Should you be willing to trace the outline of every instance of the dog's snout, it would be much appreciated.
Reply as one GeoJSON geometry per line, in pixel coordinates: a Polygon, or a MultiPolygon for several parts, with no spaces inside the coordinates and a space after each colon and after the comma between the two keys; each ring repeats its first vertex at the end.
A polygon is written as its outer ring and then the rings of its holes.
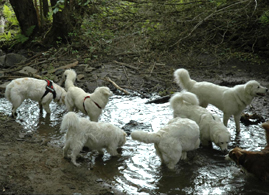
{"type": "Polygon", "coordinates": [[[223,153],[227,155],[229,151],[227,150],[229,149],[225,149],[221,151],[223,152],[223,153]]]}

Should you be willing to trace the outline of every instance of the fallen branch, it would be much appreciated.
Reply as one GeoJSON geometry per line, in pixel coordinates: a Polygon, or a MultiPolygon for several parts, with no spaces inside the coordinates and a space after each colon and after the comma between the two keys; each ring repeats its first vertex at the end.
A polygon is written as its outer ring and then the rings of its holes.
{"type": "Polygon", "coordinates": [[[114,62],[123,66],[125,66],[132,69],[138,70],[138,68],[127,64],[126,63],[122,63],[114,60],[114,62]]]}
{"type": "Polygon", "coordinates": [[[117,85],[117,84],[108,77],[105,77],[105,81],[106,79],[107,81],[112,83],[113,85],[114,86],[121,91],[122,91],[127,95],[131,94],[130,93],[117,85]]]}
{"type": "Polygon", "coordinates": [[[76,61],[72,63],[67,65],[56,68],[50,71],[49,72],[49,73],[53,73],[60,69],[69,69],[78,65],[78,61],[76,61]]]}
{"type": "Polygon", "coordinates": [[[145,104],[152,104],[150,103],[160,104],[169,102],[169,100],[171,97],[172,96],[169,95],[165,96],[152,100],[146,102],[145,104]]]}

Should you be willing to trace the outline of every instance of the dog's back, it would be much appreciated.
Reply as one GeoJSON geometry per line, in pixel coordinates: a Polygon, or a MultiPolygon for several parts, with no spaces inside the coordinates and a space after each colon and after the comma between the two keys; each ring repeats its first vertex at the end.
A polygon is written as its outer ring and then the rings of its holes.
{"type": "Polygon", "coordinates": [[[36,101],[39,101],[42,96],[44,91],[45,91],[46,82],[38,79],[25,77],[26,78],[20,78],[12,80],[7,86],[6,89],[5,94],[6,98],[10,101],[12,101],[13,97],[15,99],[19,97],[23,99],[25,99],[29,98],[36,101]]]}
{"type": "Polygon", "coordinates": [[[179,69],[174,72],[174,76],[177,83],[182,89],[186,89],[186,90],[195,94],[198,98],[202,107],[206,107],[209,103],[216,106],[217,107],[222,110],[223,106],[222,101],[220,101],[223,95],[224,91],[225,91],[230,88],[222,86],[221,86],[208,82],[202,81],[204,82],[195,82],[197,81],[191,79],[188,71],[184,69],[179,69]]]}
{"type": "Polygon", "coordinates": [[[188,118],[195,121],[199,125],[202,115],[206,114],[207,115],[209,114],[207,110],[206,109],[199,106],[199,101],[196,95],[192,93],[186,91],[182,91],[182,92],[175,93],[171,98],[170,100],[170,104],[173,110],[173,114],[175,118],[176,117],[188,118]]]}
{"type": "Polygon", "coordinates": [[[177,117],[169,121],[168,125],[170,137],[172,137],[180,141],[182,148],[183,151],[188,150],[186,151],[196,149],[199,147],[200,143],[200,138],[199,140],[200,134],[200,132],[199,127],[195,121],[189,119],[177,117]]]}

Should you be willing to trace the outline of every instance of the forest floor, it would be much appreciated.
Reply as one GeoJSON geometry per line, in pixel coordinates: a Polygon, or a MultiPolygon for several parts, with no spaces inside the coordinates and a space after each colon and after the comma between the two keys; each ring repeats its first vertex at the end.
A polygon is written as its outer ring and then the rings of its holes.
{"type": "MultiPolygon", "coordinates": [[[[69,161],[62,158],[62,149],[49,143],[41,139],[38,134],[21,138],[21,131],[22,127],[11,118],[0,113],[0,183],[0,194],[72,194],[76,193],[83,194],[117,194],[122,193],[113,188],[112,182],[104,179],[97,169],[91,169],[86,165],[77,168],[69,161]]],[[[96,87],[102,85],[108,85],[115,93],[115,88],[112,83],[107,81],[107,76],[119,86],[127,90],[137,91],[141,95],[149,97],[153,92],[162,95],[166,95],[179,90],[179,87],[174,83],[173,72],[178,68],[185,68],[189,70],[191,78],[200,81],[209,81],[221,85],[231,86],[244,83],[249,80],[254,79],[260,82],[264,86],[269,87],[268,78],[269,69],[265,64],[257,65],[252,65],[240,62],[236,60],[232,60],[220,66],[214,65],[208,62],[208,56],[200,57],[200,61],[204,63],[196,64],[175,64],[176,59],[159,62],[149,63],[137,60],[135,61],[128,57],[119,59],[116,56],[110,59],[98,60],[86,63],[82,60],[78,60],[78,65],[73,67],[79,76],[77,85],[90,93],[96,87]]],[[[262,112],[265,119],[269,119],[268,108],[268,103],[269,99],[267,95],[263,104],[255,102],[253,105],[258,112],[262,112]]],[[[73,62],[74,60],[65,56],[64,60],[60,58],[54,62],[60,66],[73,62]]],[[[31,66],[41,71],[49,68],[48,64],[40,65],[31,63],[31,66]]],[[[16,74],[12,69],[3,70],[8,76],[16,74]]],[[[59,77],[54,79],[59,81],[62,71],[54,72],[59,77]]],[[[1,83],[7,82],[8,78],[1,78],[1,83]]],[[[1,90],[1,97],[2,99],[4,91],[1,90]]],[[[25,66],[29,64],[25,63],[20,66],[25,66]]]]}

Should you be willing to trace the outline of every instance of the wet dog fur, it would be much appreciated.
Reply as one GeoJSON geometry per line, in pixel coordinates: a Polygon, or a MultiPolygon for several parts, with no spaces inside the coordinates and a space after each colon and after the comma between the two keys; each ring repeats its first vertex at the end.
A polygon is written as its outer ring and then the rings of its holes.
{"type": "Polygon", "coordinates": [[[126,140],[126,133],[121,129],[111,124],[102,122],[95,122],[91,121],[86,118],[81,117],[77,114],[73,112],[68,112],[63,118],[60,129],[62,133],[63,132],[67,131],[65,135],[65,144],[63,148],[63,154],[64,158],[68,157],[68,150],[71,149],[71,155],[70,155],[72,163],[76,166],[81,166],[75,161],[78,155],[84,146],[92,150],[97,150],[100,154],[104,152],[101,150],[105,148],[110,155],[115,156],[119,155],[117,149],[125,144],[126,140]]]}
{"type": "Polygon", "coordinates": [[[98,121],[103,109],[104,109],[109,100],[109,97],[113,95],[113,94],[108,87],[97,87],[93,93],[92,94],[88,93],[87,93],[82,89],[78,87],[74,86],[74,82],[76,79],[76,74],[74,70],[70,69],[71,70],[66,70],[63,75],[65,76],[62,76],[66,79],[65,82],[65,88],[67,91],[66,97],[65,98],[65,102],[67,110],[70,111],[78,110],[85,114],[89,116],[91,121],[95,121],[96,122],[98,121]],[[90,97],[88,98],[84,99],[86,98],[84,97],[90,97]]]}
{"type": "Polygon", "coordinates": [[[267,145],[260,151],[250,151],[244,150],[238,147],[235,148],[230,151],[225,157],[226,160],[230,160],[234,161],[237,165],[241,166],[242,169],[248,173],[252,174],[260,180],[264,181],[268,181],[269,177],[269,165],[268,167],[269,161],[269,121],[262,123],[262,126],[265,130],[267,145]]]}
{"type": "Polygon", "coordinates": [[[198,125],[192,120],[180,118],[171,119],[166,126],[162,128],[157,132],[151,133],[153,132],[137,131],[133,131],[131,134],[132,139],[137,140],[141,142],[148,143],[154,143],[155,149],[156,149],[156,153],[160,158],[162,163],[166,165],[170,169],[174,169],[176,165],[180,159],[185,160],[187,157],[187,152],[198,148],[200,144],[199,134],[200,134],[198,125]]]}
{"type": "Polygon", "coordinates": [[[195,121],[198,125],[200,130],[200,139],[203,146],[208,146],[212,148],[212,141],[224,152],[228,152],[228,145],[230,141],[231,137],[230,133],[227,129],[227,127],[223,124],[221,120],[218,116],[211,113],[205,108],[199,106],[199,101],[196,95],[184,90],[174,94],[170,99],[170,105],[172,108],[174,117],[188,118],[195,121]]]}
{"type": "MultiPolygon", "coordinates": [[[[27,78],[21,78],[15,79],[9,83],[6,87],[5,93],[5,97],[12,103],[12,117],[16,117],[17,113],[16,112],[17,109],[22,103],[25,99],[30,99],[38,102],[39,103],[40,113],[43,113],[43,108],[44,108],[46,112],[50,114],[51,113],[49,105],[52,100],[53,100],[53,96],[52,93],[49,93],[41,99],[46,90],[47,82],[43,80],[25,77],[27,78]]],[[[60,104],[64,104],[65,102],[66,91],[61,87],[55,83],[53,83],[54,90],[56,91],[56,97],[54,100],[55,102],[60,104]]]]}
{"type": "Polygon", "coordinates": [[[180,68],[182,69],[177,69],[174,73],[174,77],[176,82],[181,88],[193,93],[196,94],[199,100],[202,107],[207,107],[208,104],[212,104],[224,112],[223,118],[223,122],[226,127],[229,119],[233,114],[236,127],[236,131],[240,133],[240,119],[242,111],[246,108],[246,106],[250,104],[254,97],[260,96],[264,96],[268,91],[268,89],[260,85],[257,81],[253,80],[247,82],[247,83],[235,86],[230,88],[230,87],[221,86],[208,82],[197,82],[191,79],[189,73],[186,69],[180,68]]]}

